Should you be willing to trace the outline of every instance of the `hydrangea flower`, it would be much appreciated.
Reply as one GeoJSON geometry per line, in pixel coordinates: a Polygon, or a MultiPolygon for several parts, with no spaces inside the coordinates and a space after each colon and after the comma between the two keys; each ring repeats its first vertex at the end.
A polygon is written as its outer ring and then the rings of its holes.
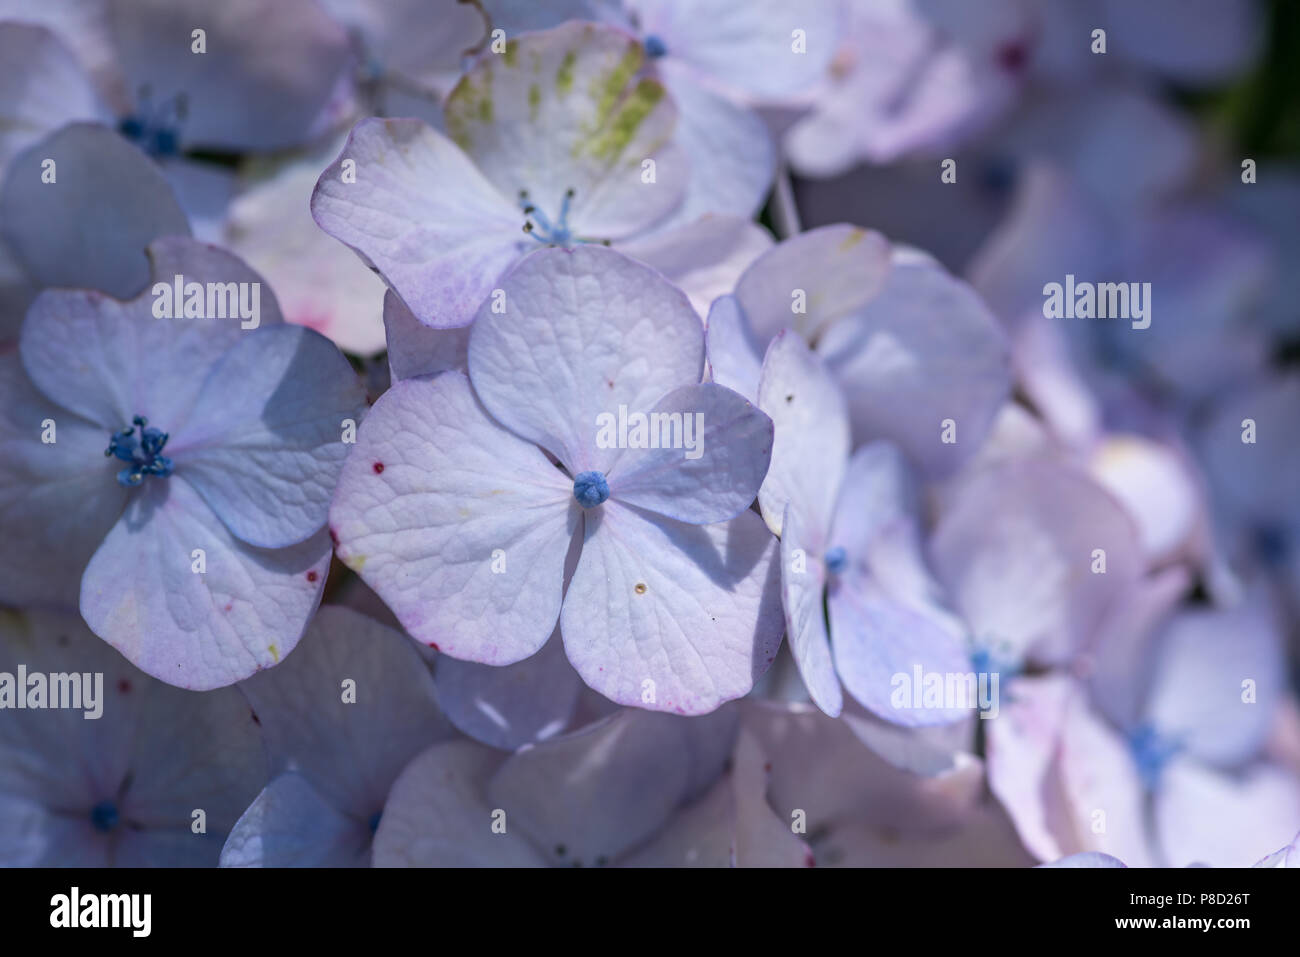
{"type": "Polygon", "coordinates": [[[995,320],[969,288],[923,254],[890,247],[880,235],[845,223],[815,229],[784,241],[753,261],[738,279],[733,295],[716,299],[708,316],[708,348],[714,380],[752,399],[756,397],[764,354],[773,337],[784,328],[799,334],[822,358],[847,397],[854,445],[882,438],[892,440],[927,475],[948,474],[977,450],[1010,388],[1006,341],[995,320]],[[941,440],[948,419],[955,425],[954,442],[941,440]]]}
{"type": "Polygon", "coordinates": [[[299,647],[283,664],[239,684],[265,740],[273,777],[235,824],[221,853],[221,866],[368,866],[373,835],[392,784],[407,762],[433,743],[454,733],[437,708],[432,680],[414,647],[402,635],[345,607],[321,607],[299,647]]]}
{"type": "Polygon", "coordinates": [[[46,708],[4,711],[0,726],[0,864],[5,866],[92,867],[214,866],[230,827],[268,777],[260,734],[237,690],[228,687],[200,695],[180,691],[141,672],[89,632],[76,615],[38,611],[0,614],[0,671],[14,676],[21,664],[31,674],[96,675],[98,717],[87,719],[92,710],[46,708]]]}
{"type": "MultiPolygon", "coordinates": [[[[637,76],[646,58],[640,45],[620,29],[574,22],[510,42],[502,55],[485,54],[449,95],[445,107],[448,137],[412,120],[366,120],[356,126],[339,158],[322,174],[312,201],[313,215],[324,230],[351,247],[382,276],[421,322],[439,329],[466,325],[512,265],[540,243],[562,246],[643,238],[680,205],[691,173],[673,139],[677,109],[656,80],[637,76]]],[[[681,227],[676,239],[716,261],[718,233],[708,220],[681,227]]],[[[752,249],[753,226],[735,230],[730,241],[752,249]]]]}
{"type": "Polygon", "coordinates": [[[152,292],[124,303],[94,292],[47,290],[33,305],[22,330],[19,351],[4,356],[2,436],[7,452],[0,474],[0,513],[16,547],[5,550],[0,600],[78,602],[89,627],[144,671],[169,683],[200,690],[226,685],[276,663],[294,647],[321,595],[331,552],[324,528],[329,496],[346,451],[344,435],[359,419],[363,399],[355,375],[331,342],[308,330],[282,324],[273,297],[257,275],[227,253],[181,238],[151,245],[155,277],[170,296],[176,274],[193,283],[244,283],[249,300],[258,289],[261,311],[254,329],[237,313],[230,318],[156,318],[152,292]]]}
{"type": "Polygon", "coordinates": [[[1097,667],[1086,688],[1064,676],[1025,681],[990,739],[990,784],[1011,812],[1028,848],[1045,860],[1088,849],[1111,853],[1134,866],[1247,866],[1286,839],[1300,816],[1300,775],[1260,756],[1286,692],[1278,637],[1268,604],[1257,594],[1233,610],[1183,610],[1154,627],[1121,632],[1122,644],[1097,649],[1097,667]],[[1092,826],[1100,810],[1104,826],[1092,826]]]}
{"type": "Polygon", "coordinates": [[[587,246],[537,251],[502,281],[504,311],[485,302],[470,333],[468,378],[456,373],[399,381],[374,405],[340,477],[329,520],[339,556],[379,594],[414,638],[458,658],[502,666],[537,653],[558,622],[568,658],[588,685],[617,702],[697,715],[748,692],[774,656],[781,634],[773,540],[749,507],[766,472],[771,452],[771,421],[737,394],[714,384],[702,384],[704,332],[685,297],[650,269],[611,250],[587,246]],[[653,412],[690,415],[698,426],[696,449],[647,447],[600,431],[607,418],[653,412]],[[565,594],[566,555],[581,547],[565,594]]]}

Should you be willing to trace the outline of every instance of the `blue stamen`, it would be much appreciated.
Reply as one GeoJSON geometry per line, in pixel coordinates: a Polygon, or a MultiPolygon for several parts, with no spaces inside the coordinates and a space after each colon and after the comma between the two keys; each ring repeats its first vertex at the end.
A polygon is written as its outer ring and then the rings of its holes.
{"type": "Polygon", "coordinates": [[[534,239],[544,244],[562,246],[569,246],[576,242],[588,242],[593,241],[580,237],[575,237],[567,222],[574,193],[574,189],[568,189],[564,194],[557,223],[553,223],[545,213],[530,200],[526,190],[521,190],[519,196],[519,205],[528,218],[522,228],[534,239]]]}
{"type": "Polygon", "coordinates": [[[112,831],[119,823],[119,813],[115,803],[110,800],[100,802],[91,809],[90,816],[93,827],[100,832],[107,833],[112,831]]]}
{"type": "Polygon", "coordinates": [[[651,34],[645,37],[644,42],[644,48],[648,57],[655,59],[662,57],[667,53],[667,47],[663,40],[659,36],[651,34]]]}
{"type": "Polygon", "coordinates": [[[848,563],[847,553],[842,546],[836,546],[827,551],[824,557],[825,563],[829,573],[837,575],[844,571],[848,563]]]}
{"type": "Polygon", "coordinates": [[[584,509],[594,508],[607,500],[610,493],[609,486],[604,473],[593,470],[580,473],[576,476],[574,483],[574,497],[584,509]]]}
{"type": "Polygon", "coordinates": [[[150,88],[144,87],[140,89],[138,110],[120,119],[117,130],[126,138],[132,141],[152,157],[166,157],[179,155],[179,128],[187,113],[185,94],[179,94],[154,109],[150,88]]]}
{"type": "Polygon", "coordinates": [[[1181,745],[1158,732],[1151,724],[1145,722],[1128,733],[1128,744],[1137,767],[1140,779],[1149,790],[1153,790],[1157,785],[1161,775],[1169,760],[1181,750],[1181,745]]]}
{"type": "Polygon", "coordinates": [[[140,415],[133,418],[134,428],[127,427],[113,434],[105,454],[131,464],[117,473],[117,482],[124,487],[138,487],[147,475],[164,478],[172,473],[174,465],[171,459],[160,454],[168,441],[169,434],[147,425],[147,420],[140,415]],[[139,439],[135,434],[135,429],[139,429],[139,439]]]}

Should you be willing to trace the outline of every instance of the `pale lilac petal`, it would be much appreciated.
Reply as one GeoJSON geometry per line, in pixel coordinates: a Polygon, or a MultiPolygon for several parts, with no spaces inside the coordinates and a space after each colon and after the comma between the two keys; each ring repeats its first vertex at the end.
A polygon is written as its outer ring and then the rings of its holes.
{"type": "Polygon", "coordinates": [[[651,412],[651,440],[661,448],[630,448],[616,462],[608,475],[611,497],[625,504],[653,511],[679,521],[702,525],[729,519],[751,506],[763,482],[773,450],[773,424],[769,417],[738,394],[711,382],[679,388],[660,401],[651,412]],[[671,420],[654,420],[653,415],[679,416],[680,428],[671,420]],[[655,429],[653,425],[663,421],[670,423],[655,429]],[[690,444],[686,445],[688,423],[690,444]]]}
{"type": "Polygon", "coordinates": [[[1123,503],[1138,524],[1143,546],[1153,564],[1165,561],[1187,546],[1203,517],[1202,497],[1194,467],[1173,448],[1135,435],[1114,435],[1095,448],[1089,467],[1091,474],[1123,503]]]}
{"type": "Polygon", "coordinates": [[[766,343],[754,333],[737,299],[732,295],[722,295],[714,302],[708,313],[707,330],[708,359],[714,381],[739,393],[751,401],[757,402],[766,343]]]}
{"type": "Polygon", "coordinates": [[[194,489],[179,474],[165,479],[150,479],[133,494],[125,512],[91,559],[82,580],[80,609],[91,629],[148,674],[183,688],[206,690],[227,685],[277,663],[294,648],[321,596],[330,556],[329,542],[323,530],[298,546],[275,550],[258,550],[235,539],[194,489]]]}
{"type": "Polygon", "coordinates": [[[604,866],[660,829],[685,795],[689,773],[681,723],[671,717],[628,708],[588,728],[524,749],[505,761],[487,787],[491,805],[505,809],[507,819],[527,833],[552,863],[573,866],[604,866]]]}
{"type": "Polygon", "coordinates": [[[1263,868],[1289,868],[1300,867],[1300,834],[1296,835],[1287,845],[1263,858],[1252,866],[1263,868]]]}
{"type": "Polygon", "coordinates": [[[345,867],[368,866],[370,859],[370,833],[365,824],[339,811],[317,792],[304,776],[291,772],[276,777],[257,797],[235,824],[221,852],[220,867],[345,867]]]}
{"type": "Polygon", "coordinates": [[[858,311],[882,290],[890,267],[888,243],[881,235],[855,226],[838,224],[816,228],[780,243],[754,261],[738,281],[735,293],[757,338],[764,343],[784,328],[791,328],[811,344],[834,322],[858,311]]]}
{"type": "Polygon", "coordinates": [[[895,262],[880,293],[855,316],[830,328],[818,348],[830,369],[845,388],[856,443],[884,437],[896,442],[919,467],[930,473],[950,473],[979,447],[1010,390],[1009,347],[997,322],[967,285],[933,263],[895,262]],[[947,419],[956,424],[956,441],[946,442],[942,439],[947,419]]]}
{"type": "Polygon", "coordinates": [[[776,544],[757,515],[745,511],[730,522],[705,526],[682,524],[610,501],[585,516],[585,538],[579,563],[564,602],[560,625],[569,659],[587,684],[618,703],[685,714],[704,714],[748,692],[774,659],[782,631],[777,587],[776,544]]]}
{"type": "Polygon", "coordinates": [[[571,249],[545,249],[527,256],[502,283],[505,307],[501,313],[485,302],[470,335],[469,375],[484,406],[501,424],[553,453],[574,475],[592,469],[607,472],[623,451],[597,447],[600,415],[649,411],[671,390],[700,382],[703,369],[703,330],[686,297],[651,269],[619,253],[601,247],[581,246],[571,249]]]}
{"type": "Polygon", "coordinates": [[[573,22],[508,41],[504,55],[485,54],[449,95],[444,108],[448,133],[503,196],[513,199],[523,191],[549,221],[558,225],[566,192],[573,189],[568,222],[577,238],[615,239],[633,235],[660,220],[678,205],[686,185],[685,169],[672,142],[677,110],[658,80],[637,76],[645,61],[644,47],[624,31],[612,26],[573,22]],[[645,181],[643,162],[653,159],[657,171],[652,181],[645,181]]]}
{"type": "Polygon", "coordinates": [[[851,574],[832,582],[827,601],[836,671],[850,694],[869,710],[887,721],[906,726],[924,726],[959,722],[980,705],[982,694],[997,692],[991,678],[976,673],[963,642],[940,623],[886,594],[871,577],[851,574]],[[923,684],[933,675],[945,686],[968,677],[984,686],[963,683],[961,693],[970,700],[941,700],[936,706],[930,703],[923,684]],[[922,688],[914,687],[920,677],[922,688]]]}
{"type": "Polygon", "coordinates": [[[242,681],[240,687],[258,718],[274,773],[291,769],[304,777],[319,799],[363,825],[382,809],[390,787],[405,765],[433,741],[450,737],[453,732],[437,706],[433,680],[420,659],[417,649],[400,633],[347,608],[326,605],[317,613],[298,648],[280,666],[242,681]]]}
{"type": "Polygon", "coordinates": [[[949,724],[907,727],[888,722],[874,716],[851,700],[842,718],[853,734],[877,755],[895,768],[926,777],[939,777],[968,767],[973,757],[977,716],[970,714],[963,720],[949,724]]]}
{"type": "Polygon", "coordinates": [[[1223,775],[1189,759],[1174,760],[1165,770],[1161,788],[1156,797],[1156,827],[1168,866],[1179,867],[1195,863],[1218,867],[1248,867],[1292,837],[1300,817],[1300,781],[1292,771],[1271,765],[1254,765],[1236,776],[1223,775]]]}
{"type": "Polygon", "coordinates": [[[1172,619],[1157,642],[1158,654],[1144,716],[1159,732],[1200,760],[1221,767],[1233,767],[1257,754],[1264,745],[1287,690],[1282,638],[1265,595],[1255,592],[1233,609],[1185,611],[1172,619]]]}
{"type": "Polygon", "coordinates": [[[740,5],[721,0],[632,0],[627,5],[638,15],[641,32],[658,37],[666,47],[666,60],[680,60],[736,92],[762,99],[781,99],[802,92],[821,79],[837,48],[841,23],[838,4],[832,0],[813,0],[793,6],[783,0],[754,0],[740,5]],[[807,43],[803,52],[796,50],[793,33],[801,30],[807,43]]]}
{"type": "Polygon", "coordinates": [[[1111,855],[1099,852],[1079,852],[1052,862],[1039,865],[1044,868],[1127,868],[1126,864],[1111,855]]]}
{"type": "Polygon", "coordinates": [[[321,175],[311,200],[312,215],[323,230],[354,249],[366,263],[374,267],[424,324],[437,328],[466,326],[504,273],[531,241],[522,232],[524,214],[503,197],[453,142],[416,119],[364,119],[353,130],[338,158],[321,175]],[[355,165],[355,182],[345,181],[344,164],[355,165]]]}
{"type": "Polygon", "coordinates": [[[656,230],[651,234],[618,244],[618,249],[656,269],[686,294],[701,318],[708,316],[711,304],[719,297],[731,292],[739,277],[754,259],[773,245],[772,236],[761,226],[743,217],[707,215],[673,228],[656,230]]]}
{"type": "MultiPolygon", "coordinates": [[[[224,319],[154,318],[154,298],[149,291],[124,304],[95,292],[50,289],[34,302],[23,328],[20,346],[24,366],[38,388],[61,405],[112,431],[128,426],[137,414],[173,436],[178,435],[203,386],[208,369],[247,333],[237,315],[224,319]]],[[[259,283],[263,326],[281,321],[274,297],[262,279],[229,253],[181,237],[157,240],[149,249],[155,282],[174,288],[174,276],[182,275],[184,283],[259,283]]]]}
{"type": "Polygon", "coordinates": [[[824,608],[824,601],[827,572],[823,557],[826,547],[825,534],[808,522],[796,505],[792,504],[784,512],[780,551],[782,599],[790,649],[813,702],[828,715],[838,716],[843,706],[842,692],[832,659],[824,608]]]}
{"type": "Polygon", "coordinates": [[[983,472],[970,478],[941,517],[930,541],[931,566],[977,643],[1002,661],[1013,663],[1029,658],[1057,662],[1071,656],[1091,637],[1106,613],[1141,572],[1144,560],[1136,528],[1119,504],[1081,472],[1050,461],[1032,461],[983,472]]]}
{"type": "Polygon", "coordinates": [[[0,472],[0,518],[8,544],[0,553],[0,601],[13,605],[52,601],[70,607],[76,605],[83,568],[124,509],[128,493],[115,481],[119,465],[102,455],[109,442],[109,431],[61,408],[36,391],[22,368],[17,353],[0,354],[0,453],[6,465],[0,472]],[[52,444],[41,442],[47,421],[54,427],[52,444]]]}
{"type": "Polygon", "coordinates": [[[576,707],[581,681],[564,654],[562,640],[556,631],[537,653],[516,663],[499,667],[458,660],[449,656],[439,657],[433,666],[438,704],[457,728],[476,740],[507,752],[553,737],[568,725],[576,707]]]}
{"type": "Polygon", "coordinates": [[[99,289],[124,300],[141,292],[150,277],[144,248],[159,236],[189,235],[190,228],[170,186],[146,156],[112,130],[96,124],[72,123],[31,146],[12,161],[0,186],[0,233],[19,263],[41,285],[99,289]],[[42,184],[43,162],[53,159],[56,182],[42,184]]]}
{"type": "Polygon", "coordinates": [[[751,217],[757,214],[771,188],[776,170],[776,149],[764,120],[754,111],[731,100],[711,89],[694,71],[667,58],[659,63],[657,71],[679,111],[674,140],[689,162],[689,177],[682,201],[674,211],[668,224],[687,224],[708,213],[751,217]]]}
{"type": "Polygon", "coordinates": [[[823,364],[800,337],[781,330],[768,348],[758,389],[758,406],[771,417],[775,430],[771,466],[759,492],[759,504],[765,521],[774,534],[782,534],[782,517],[789,504],[796,502],[807,531],[823,539],[829,536],[833,512],[847,466],[849,450],[849,428],[845,398],[823,364]]]}
{"type": "Polygon", "coordinates": [[[388,289],[383,295],[383,325],[387,346],[388,363],[393,381],[452,370],[465,373],[468,366],[468,346],[470,327],[447,329],[435,329],[420,322],[400,298],[388,289]]]}
{"type": "Polygon", "coordinates": [[[455,741],[434,745],[411,762],[394,784],[374,838],[372,863],[377,867],[544,867],[546,860],[513,823],[510,814],[487,798],[487,783],[504,758],[500,752],[472,741],[455,741]]]}
{"type": "Polygon", "coordinates": [[[337,476],[350,447],[343,440],[347,422],[355,428],[365,407],[363,389],[347,361],[329,339],[301,327],[283,324],[248,333],[214,366],[195,401],[194,410],[167,449],[182,474],[237,537],[257,547],[278,548],[305,540],[324,525],[337,476]]]}
{"type": "Polygon", "coordinates": [[[329,517],[340,559],[377,592],[414,638],[458,658],[500,666],[521,660],[538,651],[552,631],[560,611],[565,556],[578,521],[571,483],[536,447],[513,436],[488,418],[464,377],[451,371],[435,378],[402,380],[385,393],[370,411],[342,471],[329,517]]]}
{"type": "Polygon", "coordinates": [[[109,116],[93,85],[61,38],[41,25],[0,21],[0,60],[7,66],[0,78],[0,169],[5,168],[10,160],[31,143],[65,123],[81,120],[105,122],[109,116]]]}
{"type": "Polygon", "coordinates": [[[236,151],[281,149],[298,145],[316,134],[337,84],[351,66],[351,51],[345,31],[312,0],[287,0],[268,6],[255,0],[233,0],[223,5],[218,17],[203,0],[134,0],[109,4],[109,23],[130,91],[150,88],[154,104],[182,95],[186,101],[185,118],[178,128],[184,145],[236,151]],[[192,52],[191,32],[198,27],[205,29],[206,53],[192,52]]]}

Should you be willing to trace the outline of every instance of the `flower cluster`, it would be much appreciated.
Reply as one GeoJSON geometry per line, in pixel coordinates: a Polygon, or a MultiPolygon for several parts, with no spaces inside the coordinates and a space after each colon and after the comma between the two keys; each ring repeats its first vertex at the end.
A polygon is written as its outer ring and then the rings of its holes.
{"type": "Polygon", "coordinates": [[[1258,3],[1220,2],[1193,23],[1167,3],[853,0],[436,0],[420,4],[282,0],[88,2],[0,12],[0,865],[120,866],[790,866],[829,865],[1292,866],[1300,839],[1300,546],[1296,261],[1300,170],[1295,145],[1181,104],[1249,101],[1277,70],[1258,3]]]}

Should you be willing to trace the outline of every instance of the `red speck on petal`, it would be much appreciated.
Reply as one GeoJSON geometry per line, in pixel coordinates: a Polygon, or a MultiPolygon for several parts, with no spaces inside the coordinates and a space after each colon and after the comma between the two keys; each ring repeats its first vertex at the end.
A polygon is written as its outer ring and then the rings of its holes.
{"type": "Polygon", "coordinates": [[[117,686],[119,692],[123,694],[130,693],[132,686],[129,679],[123,678],[118,681],[117,686]]]}
{"type": "Polygon", "coordinates": [[[310,582],[314,582],[318,580],[318,574],[315,570],[311,570],[306,573],[306,579],[310,582]]]}
{"type": "Polygon", "coordinates": [[[224,609],[224,611],[229,612],[231,611],[233,607],[233,603],[227,603],[227,604],[224,609]]]}
{"type": "Polygon", "coordinates": [[[260,719],[255,711],[250,710],[250,714],[253,722],[259,726],[261,725],[260,719]]]}
{"type": "Polygon", "coordinates": [[[329,529],[329,535],[332,543],[336,548],[339,543],[337,533],[331,526],[329,529]]]}
{"type": "Polygon", "coordinates": [[[807,851],[805,855],[804,863],[806,867],[815,867],[815,859],[813,854],[811,851],[807,851]]]}
{"type": "Polygon", "coordinates": [[[436,651],[440,651],[439,645],[435,642],[429,642],[428,645],[431,648],[436,651]]]}
{"type": "Polygon", "coordinates": [[[766,762],[764,768],[765,772],[771,773],[772,767],[771,762],[766,762]]]}
{"type": "Polygon", "coordinates": [[[375,462],[373,465],[373,470],[376,474],[380,474],[384,471],[385,465],[381,462],[375,462]]]}

